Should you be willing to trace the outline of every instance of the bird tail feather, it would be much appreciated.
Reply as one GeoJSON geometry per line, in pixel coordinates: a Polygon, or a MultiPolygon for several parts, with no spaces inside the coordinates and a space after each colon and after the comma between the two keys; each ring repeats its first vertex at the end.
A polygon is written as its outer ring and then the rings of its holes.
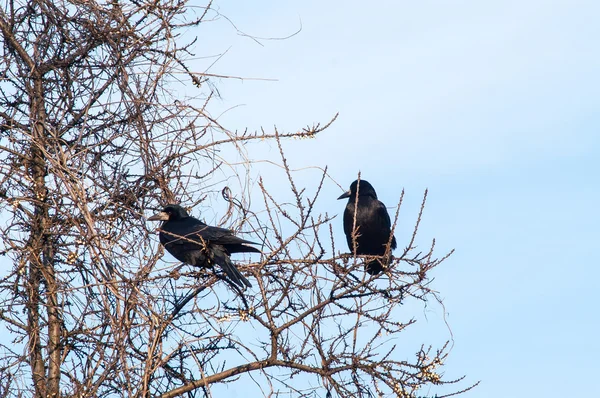
{"type": "Polygon", "coordinates": [[[214,260],[223,270],[230,280],[238,285],[243,288],[244,285],[250,288],[252,286],[248,279],[243,276],[232,262],[228,255],[222,251],[214,252],[214,260]]]}
{"type": "Polygon", "coordinates": [[[366,272],[370,274],[371,275],[377,275],[382,272],[384,268],[383,269],[382,262],[379,260],[373,260],[365,264],[365,266],[366,272]]]}
{"type": "Polygon", "coordinates": [[[365,271],[371,275],[377,275],[382,272],[389,266],[392,259],[391,253],[387,258],[381,259],[377,259],[370,261],[369,262],[365,264],[365,271]]]}

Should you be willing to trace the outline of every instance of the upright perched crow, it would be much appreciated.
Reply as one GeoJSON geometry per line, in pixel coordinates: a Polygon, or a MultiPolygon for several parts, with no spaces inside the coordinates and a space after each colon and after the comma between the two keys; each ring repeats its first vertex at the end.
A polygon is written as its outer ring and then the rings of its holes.
{"type": "Polygon", "coordinates": [[[163,221],[159,234],[160,242],[170,254],[180,261],[194,266],[205,267],[211,267],[216,263],[223,269],[230,280],[243,288],[244,286],[251,287],[251,283],[240,273],[230,259],[230,253],[247,252],[260,252],[259,250],[245,244],[257,244],[235,236],[231,230],[207,225],[195,218],[188,215],[185,209],[176,204],[169,204],[160,212],[147,219],[151,221],[163,221]]]}
{"type": "MultiPolygon", "coordinates": [[[[356,237],[356,254],[369,255],[384,255],[391,235],[391,221],[385,205],[377,199],[377,195],[371,184],[365,180],[358,180],[351,183],[350,190],[341,195],[338,199],[349,198],[343,216],[344,230],[350,251],[354,252],[354,245],[352,233],[354,224],[357,228],[356,237]]],[[[388,265],[390,260],[385,261],[379,260],[373,260],[366,264],[366,271],[372,275],[377,275],[388,265]]],[[[395,249],[397,246],[395,237],[392,235],[391,249],[395,249]]]]}

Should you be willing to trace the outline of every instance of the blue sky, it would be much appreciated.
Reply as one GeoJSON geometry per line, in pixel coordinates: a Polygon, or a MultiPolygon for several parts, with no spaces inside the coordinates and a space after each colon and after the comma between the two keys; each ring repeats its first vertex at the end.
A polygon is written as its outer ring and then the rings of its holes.
{"type": "MultiPolygon", "coordinates": [[[[405,188],[405,203],[396,234],[402,249],[412,228],[425,187],[430,193],[418,242],[425,247],[435,237],[440,254],[455,247],[457,253],[434,271],[432,287],[443,297],[455,344],[445,368],[448,379],[466,374],[468,382],[483,382],[465,397],[558,397],[599,396],[600,314],[598,307],[600,286],[597,260],[600,190],[598,175],[600,168],[600,2],[590,1],[374,1],[241,1],[217,0],[213,5],[243,32],[258,37],[281,38],[302,30],[287,40],[259,40],[262,45],[237,33],[223,17],[188,32],[199,36],[194,71],[268,80],[213,79],[221,95],[210,107],[221,123],[231,129],[271,129],[275,125],[282,131],[294,131],[340,114],[336,122],[314,140],[288,141],[284,144],[292,167],[328,166],[331,177],[346,189],[359,172],[375,186],[381,200],[392,208],[405,188]]],[[[421,329],[423,342],[438,345],[448,337],[448,331],[438,324],[443,310],[432,307],[421,329]]],[[[334,199],[343,191],[328,179],[318,210],[341,215],[345,204],[334,199]]],[[[250,144],[249,151],[254,158],[277,158],[276,146],[250,144]]],[[[318,171],[310,169],[297,174],[299,183],[312,187],[318,171]]],[[[228,396],[244,395],[244,385],[227,385],[228,396]]],[[[344,249],[341,220],[335,231],[338,247],[344,249]]],[[[268,166],[254,171],[272,182],[268,166]]]]}
{"type": "MultiPolygon", "coordinates": [[[[222,99],[213,103],[213,114],[230,129],[277,128],[291,132],[341,113],[334,125],[315,140],[286,142],[289,159],[293,166],[327,165],[332,178],[346,188],[359,172],[376,187],[381,200],[392,208],[404,187],[407,193],[397,237],[408,235],[425,187],[431,190],[420,237],[424,246],[435,236],[439,250],[458,249],[447,263],[435,270],[433,286],[444,298],[455,345],[445,370],[449,377],[466,374],[469,381],[483,381],[468,397],[600,396],[597,382],[600,320],[597,295],[600,287],[597,259],[600,189],[597,176],[600,169],[600,76],[600,3],[589,1],[419,1],[381,1],[369,3],[350,1],[269,1],[243,2],[220,0],[215,5],[241,31],[257,37],[286,37],[301,28],[301,32],[286,40],[260,40],[263,46],[235,32],[227,20],[221,19],[189,32],[213,39],[201,41],[196,50],[198,57],[227,53],[208,69],[214,58],[197,60],[196,71],[274,80],[216,80],[222,99]]],[[[332,182],[323,190],[330,203],[321,202],[324,211],[341,215],[344,205],[334,199],[342,191],[332,182]]],[[[276,147],[253,147],[252,156],[275,156],[276,147]]],[[[422,336],[435,343],[448,336],[445,329],[422,336]]],[[[311,185],[316,172],[299,173],[300,182],[311,185]]],[[[430,322],[442,315],[436,308],[430,322]]],[[[343,241],[341,224],[335,233],[343,241]]]]}

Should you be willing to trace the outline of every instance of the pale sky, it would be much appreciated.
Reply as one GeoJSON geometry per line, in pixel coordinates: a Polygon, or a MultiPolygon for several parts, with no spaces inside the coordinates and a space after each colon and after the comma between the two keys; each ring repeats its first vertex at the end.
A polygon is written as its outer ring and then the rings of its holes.
{"type": "MultiPolygon", "coordinates": [[[[600,138],[600,3],[592,1],[379,1],[370,3],[351,1],[266,1],[242,2],[221,0],[214,4],[245,34],[261,37],[286,37],[301,28],[301,32],[286,40],[259,40],[263,46],[235,32],[225,18],[203,26],[196,33],[211,38],[196,47],[198,57],[226,53],[208,72],[278,81],[214,80],[223,99],[213,105],[214,116],[229,108],[218,120],[231,129],[277,128],[291,132],[341,113],[334,125],[314,140],[286,142],[290,162],[296,167],[328,166],[330,175],[345,189],[360,170],[389,208],[395,206],[402,189],[406,189],[406,205],[397,234],[400,248],[410,232],[424,187],[430,190],[420,241],[425,246],[435,237],[440,251],[456,247],[457,253],[435,271],[433,286],[444,298],[455,345],[444,370],[450,378],[466,374],[467,380],[483,382],[465,397],[529,397],[600,396],[598,358],[600,354],[598,296],[600,286],[597,259],[600,189],[598,182],[600,138]]],[[[321,203],[323,211],[342,215],[344,204],[334,200],[342,191],[330,181],[323,194],[332,201],[321,203]]],[[[447,336],[447,330],[438,328],[439,308],[427,317],[438,330],[423,336],[423,342],[437,344],[447,336]]],[[[213,60],[198,60],[196,71],[205,71],[213,60]]],[[[311,186],[316,173],[307,172],[304,182],[311,186]]],[[[257,158],[270,151],[252,147],[257,158]]],[[[335,232],[343,243],[342,221],[335,232]]]]}
{"type": "MultiPolygon", "coordinates": [[[[221,95],[210,107],[221,123],[231,129],[271,129],[275,125],[282,131],[294,131],[315,123],[325,123],[339,112],[339,120],[315,139],[284,143],[292,167],[328,166],[330,176],[346,190],[358,172],[375,187],[380,198],[392,211],[403,188],[407,192],[396,235],[401,250],[411,232],[424,189],[430,189],[419,241],[425,248],[434,237],[440,254],[455,247],[456,253],[433,272],[432,287],[442,295],[455,344],[444,369],[448,379],[466,375],[465,385],[481,380],[481,385],[464,397],[600,397],[599,373],[600,339],[598,248],[600,144],[600,2],[594,1],[355,1],[241,1],[217,0],[213,5],[245,34],[266,38],[282,38],[301,30],[287,40],[253,40],[238,34],[229,21],[221,17],[188,33],[199,36],[193,69],[217,74],[276,80],[213,80],[221,95]]],[[[438,346],[448,337],[448,330],[441,326],[442,309],[433,307],[421,327],[424,335],[406,337],[438,346]]],[[[345,203],[335,200],[343,191],[328,179],[318,209],[339,215],[335,233],[341,249],[344,241],[341,218],[345,203]]],[[[276,157],[276,146],[249,146],[252,157],[276,157]]],[[[316,169],[297,174],[300,183],[313,187],[316,169]]],[[[244,395],[244,386],[235,382],[225,387],[230,397],[244,395]]],[[[257,167],[255,173],[269,179],[269,168],[257,167]]]]}

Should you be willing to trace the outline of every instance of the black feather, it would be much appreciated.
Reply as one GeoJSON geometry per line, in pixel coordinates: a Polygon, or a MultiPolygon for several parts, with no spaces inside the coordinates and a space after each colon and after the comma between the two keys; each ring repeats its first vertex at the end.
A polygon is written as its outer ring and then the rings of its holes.
{"type": "Polygon", "coordinates": [[[212,267],[215,263],[221,267],[229,279],[241,287],[252,287],[251,283],[241,274],[230,258],[230,253],[249,252],[256,252],[260,254],[260,250],[248,245],[257,243],[242,239],[234,235],[233,231],[223,228],[209,226],[188,214],[180,205],[170,204],[165,207],[162,212],[150,217],[149,220],[163,220],[160,230],[159,238],[161,243],[170,254],[180,261],[194,266],[205,267],[212,267]]]}
{"type": "MultiPolygon", "coordinates": [[[[337,199],[349,198],[344,212],[343,223],[349,249],[354,253],[353,226],[357,227],[356,240],[356,254],[367,255],[384,255],[391,235],[391,221],[387,209],[383,203],[378,200],[376,192],[370,183],[364,180],[352,182],[349,190],[337,199]]],[[[389,265],[391,258],[383,260],[372,260],[365,265],[366,271],[372,275],[376,275],[389,265]]],[[[397,247],[395,236],[392,236],[391,245],[392,250],[397,247]]]]}

